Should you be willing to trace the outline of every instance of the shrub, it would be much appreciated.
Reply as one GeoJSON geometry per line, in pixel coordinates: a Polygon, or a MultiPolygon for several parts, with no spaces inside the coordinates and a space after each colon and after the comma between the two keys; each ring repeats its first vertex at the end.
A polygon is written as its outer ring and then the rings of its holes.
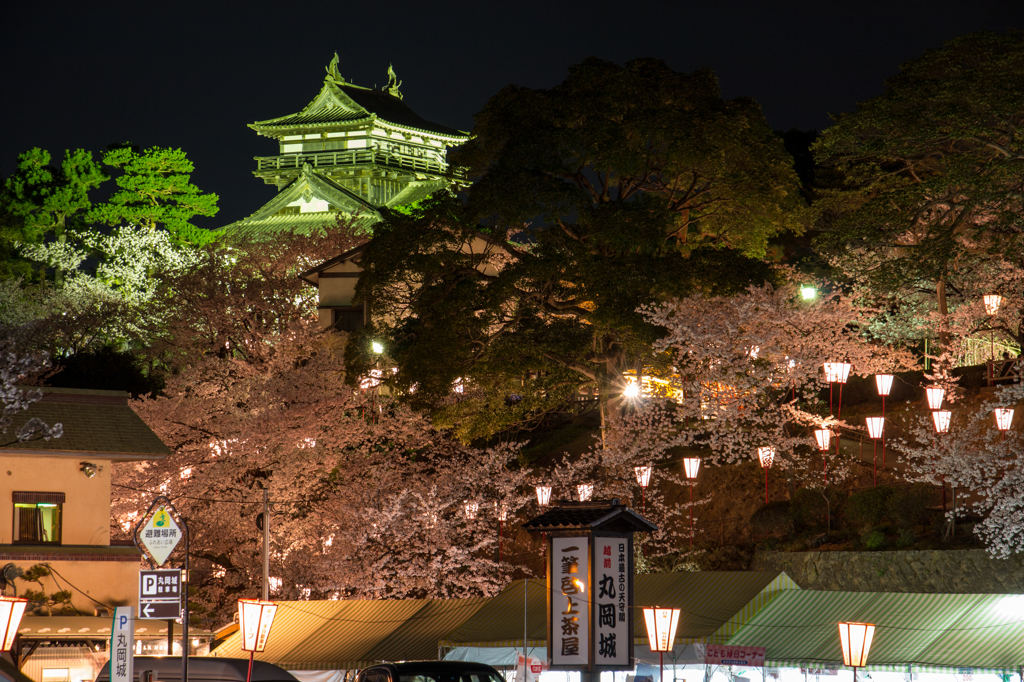
{"type": "Polygon", "coordinates": [[[882,549],[887,543],[885,534],[879,530],[874,530],[862,536],[862,541],[866,548],[870,550],[882,549]]]}
{"type": "Polygon", "coordinates": [[[871,527],[879,525],[888,514],[888,502],[893,493],[892,486],[878,486],[859,491],[850,495],[846,502],[845,511],[845,517],[853,524],[858,527],[871,527]]]}
{"type": "Polygon", "coordinates": [[[904,548],[913,545],[916,540],[915,532],[909,528],[901,528],[898,533],[896,543],[896,547],[904,548]]]}
{"type": "Polygon", "coordinates": [[[888,517],[902,528],[911,528],[925,525],[929,522],[930,514],[927,507],[938,503],[938,492],[931,486],[924,484],[914,484],[910,485],[894,487],[886,503],[888,517]]]}
{"type": "Polygon", "coordinates": [[[802,488],[793,495],[790,504],[790,512],[796,528],[801,531],[810,530],[826,529],[829,513],[831,517],[831,525],[834,530],[836,526],[836,521],[841,511],[841,497],[835,490],[830,488],[823,492],[828,498],[828,504],[819,489],[802,488]]]}
{"type": "Polygon", "coordinates": [[[751,516],[750,522],[754,531],[762,534],[766,537],[783,537],[793,532],[794,528],[794,523],[790,508],[790,502],[786,500],[781,500],[764,505],[751,516]]]}

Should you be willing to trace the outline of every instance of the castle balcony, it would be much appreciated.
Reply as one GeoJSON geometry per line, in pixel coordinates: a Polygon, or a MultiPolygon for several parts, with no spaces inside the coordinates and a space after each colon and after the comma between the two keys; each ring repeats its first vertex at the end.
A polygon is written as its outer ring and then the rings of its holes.
{"type": "Polygon", "coordinates": [[[406,156],[400,156],[370,149],[349,150],[289,154],[267,157],[254,157],[257,162],[256,176],[283,171],[300,170],[303,164],[308,164],[314,168],[328,169],[342,167],[372,166],[430,174],[436,176],[451,176],[457,181],[466,181],[466,171],[460,168],[452,169],[447,165],[429,159],[406,156]]]}

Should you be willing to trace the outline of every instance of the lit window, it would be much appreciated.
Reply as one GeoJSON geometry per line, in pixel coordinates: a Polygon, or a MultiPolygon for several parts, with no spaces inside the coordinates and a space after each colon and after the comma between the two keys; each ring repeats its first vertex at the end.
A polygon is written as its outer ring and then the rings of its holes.
{"type": "Polygon", "coordinates": [[[46,544],[59,544],[61,540],[61,517],[62,505],[57,503],[29,502],[16,503],[14,517],[14,542],[19,543],[46,544]]]}

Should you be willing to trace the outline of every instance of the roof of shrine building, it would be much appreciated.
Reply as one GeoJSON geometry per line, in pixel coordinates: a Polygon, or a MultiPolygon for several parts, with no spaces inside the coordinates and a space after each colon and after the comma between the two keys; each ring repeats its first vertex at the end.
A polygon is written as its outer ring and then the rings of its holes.
{"type": "Polygon", "coordinates": [[[394,71],[389,67],[389,82],[381,91],[356,85],[345,81],[338,71],[337,64],[338,59],[336,54],[334,59],[327,68],[327,74],[320,92],[309,104],[298,113],[252,123],[248,126],[263,135],[277,138],[290,131],[301,132],[339,124],[350,125],[374,121],[417,132],[426,133],[434,137],[445,138],[449,144],[460,144],[470,138],[469,133],[425,120],[404,103],[394,71]]]}
{"type": "Polygon", "coordinates": [[[620,502],[617,497],[610,500],[601,500],[580,502],[574,501],[559,501],[549,508],[545,512],[523,524],[523,528],[529,531],[575,531],[580,530],[626,532],[652,532],[658,529],[655,525],[620,502]]]}

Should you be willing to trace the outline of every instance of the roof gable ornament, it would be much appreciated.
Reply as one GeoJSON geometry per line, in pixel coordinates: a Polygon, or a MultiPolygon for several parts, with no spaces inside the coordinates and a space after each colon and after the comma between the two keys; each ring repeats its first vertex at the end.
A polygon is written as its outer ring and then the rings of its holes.
{"type": "Polygon", "coordinates": [[[381,89],[387,92],[391,95],[401,100],[403,97],[399,89],[402,85],[402,81],[399,81],[393,69],[393,66],[389,64],[388,73],[389,80],[387,84],[381,89]]]}
{"type": "Polygon", "coordinates": [[[325,81],[330,82],[336,85],[342,85],[346,82],[338,70],[339,57],[336,51],[329,65],[325,68],[327,72],[327,76],[325,77],[325,81]]]}

